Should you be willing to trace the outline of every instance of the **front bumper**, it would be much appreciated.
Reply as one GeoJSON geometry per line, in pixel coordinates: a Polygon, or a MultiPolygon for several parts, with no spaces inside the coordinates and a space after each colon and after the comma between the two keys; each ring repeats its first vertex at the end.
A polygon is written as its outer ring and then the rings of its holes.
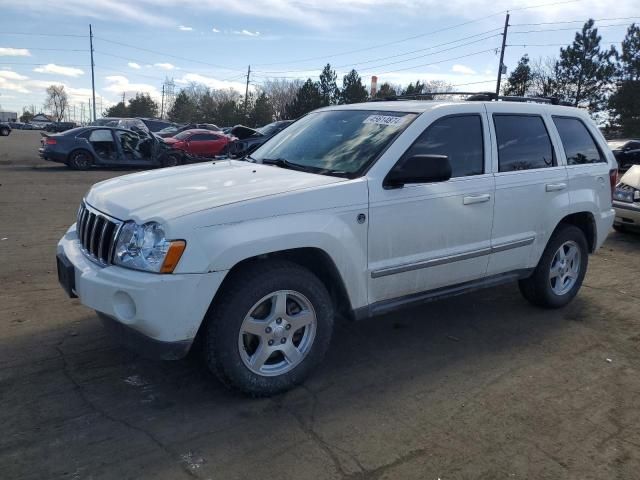
{"type": "Polygon", "coordinates": [[[624,226],[624,227],[640,229],[640,206],[636,203],[628,203],[626,202],[614,201],[613,205],[615,212],[614,224],[617,226],[624,226]]]}
{"type": "Polygon", "coordinates": [[[179,358],[187,353],[196,335],[212,299],[223,280],[226,272],[214,272],[202,274],[159,274],[136,271],[116,266],[102,267],[89,260],[81,250],[74,224],[58,243],[57,253],[73,265],[74,281],[73,291],[82,304],[97,311],[109,328],[127,345],[148,356],[167,359],[179,358]]]}

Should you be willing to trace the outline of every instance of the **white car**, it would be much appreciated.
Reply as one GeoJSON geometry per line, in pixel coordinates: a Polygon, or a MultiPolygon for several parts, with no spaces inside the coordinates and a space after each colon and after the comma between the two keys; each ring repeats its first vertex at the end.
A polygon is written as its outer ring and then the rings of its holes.
{"type": "Polygon", "coordinates": [[[615,230],[622,232],[626,232],[627,230],[640,231],[640,165],[633,165],[621,178],[615,189],[613,205],[616,213],[613,226],[615,230]]]}
{"type": "Polygon", "coordinates": [[[106,326],[137,350],[165,359],[181,358],[199,338],[209,367],[226,383],[252,395],[271,395],[301,383],[327,352],[337,312],[359,320],[432,299],[517,280],[524,297],[538,306],[554,308],[567,304],[578,292],[587,269],[588,255],[602,245],[613,223],[612,190],[616,180],[616,162],[604,139],[587,114],[577,109],[547,104],[504,101],[392,101],[327,107],[306,115],[259,148],[247,161],[228,160],[126,175],[96,184],[82,201],[76,222],[58,243],[57,256],[60,281],[68,293],[99,313],[106,326]]]}

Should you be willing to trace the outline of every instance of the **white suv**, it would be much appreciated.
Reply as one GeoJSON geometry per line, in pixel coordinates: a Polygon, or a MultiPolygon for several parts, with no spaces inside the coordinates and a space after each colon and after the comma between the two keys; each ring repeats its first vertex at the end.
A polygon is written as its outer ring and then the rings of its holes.
{"type": "Polygon", "coordinates": [[[255,396],[281,392],[301,382],[326,354],[337,313],[362,320],[400,307],[518,279],[524,297],[538,306],[554,308],[567,304],[578,292],[587,268],[588,255],[602,245],[614,221],[611,195],[616,175],[614,156],[587,114],[577,109],[547,104],[504,101],[391,101],[328,107],[305,116],[266,143],[244,161],[227,160],[127,175],[96,184],[83,199],[76,222],[58,243],[59,279],[69,294],[97,311],[107,327],[127,344],[159,358],[182,358],[198,338],[209,367],[226,383],[255,396]]]}

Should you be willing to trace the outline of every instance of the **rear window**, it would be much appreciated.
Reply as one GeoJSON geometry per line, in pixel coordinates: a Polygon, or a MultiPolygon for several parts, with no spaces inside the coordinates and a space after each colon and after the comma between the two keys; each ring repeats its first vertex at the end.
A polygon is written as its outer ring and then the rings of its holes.
{"type": "Polygon", "coordinates": [[[493,119],[495,127],[498,147],[499,171],[504,172],[553,167],[556,163],[553,147],[542,117],[535,115],[494,114],[493,119]]]}
{"type": "Polygon", "coordinates": [[[555,117],[554,115],[553,120],[561,139],[567,160],[567,165],[579,165],[605,162],[604,158],[597,146],[593,138],[582,121],[576,118],[568,117],[555,117]]]}

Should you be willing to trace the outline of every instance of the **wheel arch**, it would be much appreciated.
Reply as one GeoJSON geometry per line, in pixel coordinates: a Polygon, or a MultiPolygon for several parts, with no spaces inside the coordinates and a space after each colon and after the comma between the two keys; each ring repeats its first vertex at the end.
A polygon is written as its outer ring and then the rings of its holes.
{"type": "Polygon", "coordinates": [[[66,158],[67,162],[71,160],[72,156],[76,153],[81,152],[85,152],[90,155],[93,161],[95,161],[96,157],[92,151],[85,147],[75,147],[68,153],[66,158]]]}
{"type": "Polygon", "coordinates": [[[589,253],[594,253],[597,245],[597,227],[594,215],[588,211],[582,211],[569,214],[562,218],[554,230],[554,234],[561,225],[569,224],[577,227],[584,233],[589,249],[589,253]]]}

